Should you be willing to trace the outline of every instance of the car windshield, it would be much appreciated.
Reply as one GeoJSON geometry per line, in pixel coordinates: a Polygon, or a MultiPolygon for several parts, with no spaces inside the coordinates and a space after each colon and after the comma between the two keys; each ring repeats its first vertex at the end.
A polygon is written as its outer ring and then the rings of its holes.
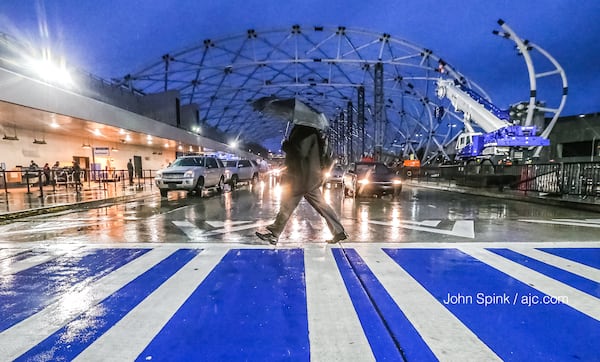
{"type": "Polygon", "coordinates": [[[203,166],[203,159],[198,157],[189,157],[185,158],[180,158],[174,161],[171,167],[184,166],[203,166]]]}
{"type": "Polygon", "coordinates": [[[356,167],[356,173],[359,175],[363,175],[367,173],[369,173],[379,175],[384,175],[390,173],[388,167],[382,164],[374,163],[376,164],[357,164],[356,167]]]}

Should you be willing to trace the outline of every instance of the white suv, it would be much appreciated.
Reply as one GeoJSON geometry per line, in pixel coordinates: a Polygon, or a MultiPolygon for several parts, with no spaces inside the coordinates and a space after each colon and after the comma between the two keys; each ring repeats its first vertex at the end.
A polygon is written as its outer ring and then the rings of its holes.
{"type": "Polygon", "coordinates": [[[238,182],[251,182],[253,185],[257,183],[259,179],[259,168],[257,163],[253,161],[249,160],[241,159],[243,160],[222,160],[226,168],[226,173],[225,182],[229,184],[233,190],[237,186],[238,182]]]}
{"type": "Polygon", "coordinates": [[[223,163],[217,158],[205,156],[184,156],[174,161],[169,167],[159,170],[155,177],[155,184],[159,189],[162,197],[166,197],[169,190],[186,190],[190,195],[194,193],[200,197],[203,189],[214,187],[219,193],[223,191],[225,169],[223,163]]]}

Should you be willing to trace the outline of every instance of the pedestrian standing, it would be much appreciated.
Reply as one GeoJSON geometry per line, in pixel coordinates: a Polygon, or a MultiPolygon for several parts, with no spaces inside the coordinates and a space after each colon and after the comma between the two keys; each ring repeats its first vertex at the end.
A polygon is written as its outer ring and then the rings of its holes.
{"type": "Polygon", "coordinates": [[[133,179],[134,171],[134,167],[131,159],[129,159],[129,161],[127,164],[127,168],[128,172],[129,180],[130,185],[133,185],[133,179]]]}
{"type": "Polygon", "coordinates": [[[303,125],[296,124],[292,130],[288,140],[283,143],[282,148],[286,153],[285,163],[287,168],[286,175],[286,183],[289,190],[283,194],[279,211],[273,224],[266,227],[267,233],[256,232],[257,236],[273,245],[277,243],[278,239],[290,217],[302,198],[305,198],[310,205],[324,218],[333,236],[332,240],[326,240],[327,243],[334,243],[347,239],[347,235],[333,208],[326,202],[321,192],[323,174],[322,169],[323,139],[320,133],[320,129],[303,125]]]}
{"type": "Polygon", "coordinates": [[[44,181],[44,185],[49,185],[51,180],[51,171],[50,167],[48,163],[45,163],[43,167],[44,181]]]}
{"type": "Polygon", "coordinates": [[[73,168],[72,172],[73,177],[73,181],[75,185],[76,191],[79,192],[81,183],[81,168],[78,162],[74,160],[73,163],[73,168]]]}

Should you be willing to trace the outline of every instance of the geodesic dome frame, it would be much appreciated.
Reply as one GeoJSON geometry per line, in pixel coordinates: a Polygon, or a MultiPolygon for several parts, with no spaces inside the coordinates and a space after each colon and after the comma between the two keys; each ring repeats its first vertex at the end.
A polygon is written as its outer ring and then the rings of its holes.
{"type": "Polygon", "coordinates": [[[414,154],[425,164],[440,156],[447,157],[445,147],[452,142],[462,128],[462,115],[455,114],[447,100],[439,99],[435,94],[435,82],[439,79],[452,79],[468,86],[488,98],[485,92],[430,50],[389,34],[335,27],[303,27],[294,24],[291,28],[266,31],[248,30],[244,33],[218,39],[206,39],[202,43],[171,53],[163,55],[161,59],[139,71],[127,75],[115,84],[142,94],[160,93],[169,90],[179,90],[181,104],[197,104],[199,108],[200,126],[206,124],[242,141],[257,143],[275,151],[286,133],[286,120],[274,119],[252,110],[251,102],[263,96],[286,98],[295,97],[326,114],[331,124],[331,138],[338,154],[343,154],[350,160],[355,159],[363,152],[372,152],[378,148],[382,154],[404,157],[414,154]]]}

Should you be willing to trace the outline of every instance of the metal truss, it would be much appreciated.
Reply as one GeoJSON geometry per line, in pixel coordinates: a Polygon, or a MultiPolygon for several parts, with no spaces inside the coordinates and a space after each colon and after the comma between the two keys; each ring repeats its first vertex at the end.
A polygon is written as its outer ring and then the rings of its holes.
{"type": "Polygon", "coordinates": [[[143,94],[159,93],[168,90],[179,90],[181,104],[198,104],[200,112],[200,125],[207,124],[246,143],[253,142],[276,151],[285,134],[286,122],[269,118],[251,110],[250,102],[264,96],[295,97],[323,112],[331,119],[353,124],[332,129],[334,141],[346,145],[342,149],[355,154],[343,155],[349,159],[358,157],[359,151],[373,152],[375,147],[381,147],[382,155],[408,157],[411,153],[426,162],[446,155],[445,148],[462,129],[461,117],[456,115],[446,100],[435,97],[435,81],[441,78],[455,80],[487,94],[432,51],[389,34],[335,27],[304,27],[294,25],[287,29],[263,31],[251,29],[244,33],[218,39],[207,39],[196,45],[165,55],[152,64],[119,80],[115,84],[143,94]],[[380,93],[375,91],[376,67],[382,68],[380,93]],[[384,109],[376,125],[376,106],[384,109]]]}

